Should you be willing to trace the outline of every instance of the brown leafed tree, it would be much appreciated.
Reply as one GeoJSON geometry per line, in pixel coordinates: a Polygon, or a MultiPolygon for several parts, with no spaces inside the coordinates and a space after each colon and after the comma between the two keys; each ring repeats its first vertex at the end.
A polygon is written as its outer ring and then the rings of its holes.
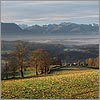
{"type": "Polygon", "coordinates": [[[32,53],[31,57],[30,58],[30,63],[32,67],[33,65],[36,69],[36,74],[37,76],[40,69],[42,75],[44,72],[45,74],[49,72],[49,67],[51,60],[49,56],[48,52],[45,51],[41,49],[37,49],[39,50],[34,50],[32,53]]]}
{"type": "Polygon", "coordinates": [[[99,57],[95,58],[89,58],[85,60],[85,63],[89,65],[87,66],[94,66],[98,68],[99,68],[99,57]]]}
{"type": "Polygon", "coordinates": [[[99,57],[95,58],[94,57],[93,63],[96,68],[99,68],[99,57]]]}
{"type": "Polygon", "coordinates": [[[90,58],[88,60],[88,65],[91,66],[93,65],[93,60],[94,59],[90,58]]]}

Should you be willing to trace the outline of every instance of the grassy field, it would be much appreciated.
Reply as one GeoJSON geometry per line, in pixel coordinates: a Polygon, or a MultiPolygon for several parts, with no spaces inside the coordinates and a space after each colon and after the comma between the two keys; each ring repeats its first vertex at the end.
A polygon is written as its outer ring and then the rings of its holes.
{"type": "Polygon", "coordinates": [[[12,98],[21,99],[23,98],[28,99],[63,99],[75,99],[79,98],[84,99],[97,99],[99,94],[99,79],[98,70],[92,70],[88,69],[86,70],[71,70],[73,71],[68,70],[64,70],[56,72],[47,76],[40,77],[34,78],[21,79],[11,80],[3,80],[2,83],[2,90],[1,88],[2,95],[2,99],[14,99],[12,98]]]}

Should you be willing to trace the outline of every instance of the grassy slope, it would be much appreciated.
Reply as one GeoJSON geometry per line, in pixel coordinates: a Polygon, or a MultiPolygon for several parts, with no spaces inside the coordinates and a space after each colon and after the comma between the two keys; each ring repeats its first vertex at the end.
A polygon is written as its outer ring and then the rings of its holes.
{"type": "Polygon", "coordinates": [[[99,88],[98,77],[98,70],[81,70],[81,71],[76,70],[74,71],[64,71],[64,74],[62,71],[54,74],[50,76],[34,78],[25,79],[15,80],[8,80],[2,81],[2,98],[8,98],[6,99],[14,98],[18,99],[25,98],[29,98],[33,99],[37,98],[41,99],[45,98],[46,99],[53,98],[57,99],[57,98],[61,99],[66,98],[75,98],[73,99],[80,98],[84,99],[87,98],[87,99],[94,98],[98,98],[99,88]]]}

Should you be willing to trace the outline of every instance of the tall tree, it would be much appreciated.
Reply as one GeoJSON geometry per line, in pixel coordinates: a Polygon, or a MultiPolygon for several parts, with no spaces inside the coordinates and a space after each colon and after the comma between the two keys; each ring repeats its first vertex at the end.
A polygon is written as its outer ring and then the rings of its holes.
{"type": "Polygon", "coordinates": [[[5,76],[7,80],[8,78],[8,66],[9,68],[8,64],[9,54],[6,52],[4,55],[5,65],[5,69],[4,67],[5,71],[5,76]]]}
{"type": "Polygon", "coordinates": [[[91,66],[93,65],[93,60],[94,59],[90,58],[88,60],[88,65],[91,66]]]}
{"type": "Polygon", "coordinates": [[[93,65],[97,68],[99,68],[99,57],[95,58],[93,60],[93,65]]]}
{"type": "Polygon", "coordinates": [[[10,56],[8,62],[9,60],[9,67],[10,73],[11,73],[13,78],[15,78],[16,74],[17,69],[18,71],[18,66],[17,59],[15,55],[16,55],[15,52],[11,52],[13,53],[10,53],[10,56]]]}
{"type": "Polygon", "coordinates": [[[16,46],[16,52],[15,50],[17,60],[18,62],[18,66],[20,66],[21,77],[24,77],[24,71],[23,73],[24,69],[24,62],[26,57],[27,51],[27,42],[19,41],[17,41],[16,46]]]}
{"type": "Polygon", "coordinates": [[[30,63],[32,67],[33,65],[36,69],[36,74],[37,76],[40,69],[42,75],[44,72],[45,74],[49,72],[49,67],[51,59],[50,58],[48,52],[45,51],[41,49],[37,49],[39,50],[34,50],[32,53],[32,54],[30,58],[30,63]]]}

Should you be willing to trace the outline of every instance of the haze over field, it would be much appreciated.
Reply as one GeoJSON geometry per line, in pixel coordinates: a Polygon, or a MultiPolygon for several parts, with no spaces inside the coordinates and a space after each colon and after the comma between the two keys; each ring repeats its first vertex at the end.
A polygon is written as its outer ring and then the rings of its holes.
{"type": "Polygon", "coordinates": [[[76,35],[72,36],[74,35],[70,36],[63,36],[65,35],[61,36],[31,36],[33,35],[28,36],[28,35],[25,36],[21,35],[23,36],[19,36],[15,35],[17,36],[12,36],[4,37],[6,36],[3,37],[2,35],[2,40],[11,41],[20,40],[32,42],[40,43],[55,44],[71,45],[78,45],[93,44],[99,44],[99,37],[97,36],[83,36],[85,35],[81,36],[74,36],[76,35]]]}
{"type": "Polygon", "coordinates": [[[99,5],[98,1],[74,1],[76,2],[70,1],[25,1],[2,1],[1,10],[1,20],[3,23],[1,24],[2,40],[14,40],[18,39],[25,40],[33,42],[50,43],[56,43],[67,44],[65,43],[72,44],[98,44],[99,38],[98,40],[99,28],[99,5]],[[35,36],[35,35],[39,35],[40,36],[35,36]],[[81,39],[82,37],[82,41],[80,41],[81,39]]]}

